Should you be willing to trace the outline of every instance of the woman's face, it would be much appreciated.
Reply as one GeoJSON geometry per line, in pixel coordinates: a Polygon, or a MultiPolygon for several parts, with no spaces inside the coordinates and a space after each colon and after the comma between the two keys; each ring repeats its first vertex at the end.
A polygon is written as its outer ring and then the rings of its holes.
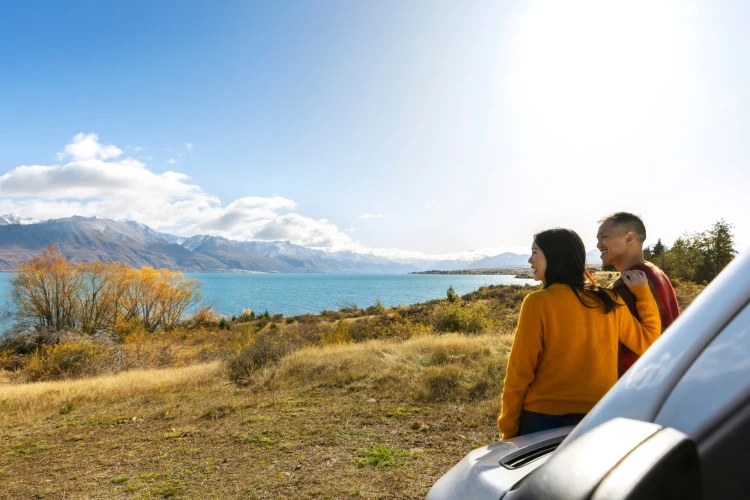
{"type": "Polygon", "coordinates": [[[533,271],[534,280],[538,281],[542,281],[544,280],[547,264],[544,254],[537,244],[534,241],[531,248],[532,253],[528,261],[533,271]]]}

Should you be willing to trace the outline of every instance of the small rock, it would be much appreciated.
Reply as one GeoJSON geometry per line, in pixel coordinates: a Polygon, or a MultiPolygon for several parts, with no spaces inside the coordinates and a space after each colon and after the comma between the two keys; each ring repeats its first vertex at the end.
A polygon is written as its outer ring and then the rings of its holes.
{"type": "Polygon", "coordinates": [[[367,400],[367,403],[377,403],[377,400],[374,398],[370,398],[372,399],[367,400]]]}

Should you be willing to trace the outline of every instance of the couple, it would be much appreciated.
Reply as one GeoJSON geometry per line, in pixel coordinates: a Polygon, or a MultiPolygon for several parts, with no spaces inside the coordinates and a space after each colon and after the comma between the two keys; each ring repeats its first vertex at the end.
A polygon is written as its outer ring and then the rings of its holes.
{"type": "Polygon", "coordinates": [[[643,259],[643,244],[646,238],[645,227],[641,219],[631,213],[619,212],[601,219],[597,236],[602,262],[613,266],[623,274],[608,290],[597,286],[585,267],[586,249],[579,235],[568,229],[551,229],[535,235],[529,262],[534,272],[534,279],[543,282],[543,289],[529,294],[523,302],[507,369],[498,426],[503,439],[539,431],[577,424],[621,376],[679,314],[675,293],[669,280],[661,270],[643,259]]]}

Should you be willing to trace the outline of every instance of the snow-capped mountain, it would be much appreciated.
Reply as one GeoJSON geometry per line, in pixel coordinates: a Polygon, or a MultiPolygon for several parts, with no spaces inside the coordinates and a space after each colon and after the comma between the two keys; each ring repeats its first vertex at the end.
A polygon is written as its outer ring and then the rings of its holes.
{"type": "MultiPolygon", "coordinates": [[[[448,270],[526,266],[527,255],[506,253],[473,261],[441,261],[427,260],[404,263],[370,254],[363,254],[350,251],[329,252],[297,245],[287,241],[238,241],[212,235],[198,235],[186,238],[157,231],[137,221],[117,221],[103,218],[78,216],[40,221],[8,214],[0,216],[0,270],[13,270],[18,263],[28,260],[54,242],[68,258],[85,261],[95,260],[126,262],[135,266],[145,265],[198,272],[254,271],[259,272],[318,273],[403,273],[428,270],[448,270]]],[[[589,263],[599,263],[598,253],[595,249],[586,256],[589,263]]]]}
{"type": "Polygon", "coordinates": [[[20,217],[13,214],[7,214],[5,215],[0,215],[0,225],[4,225],[19,224],[24,225],[37,223],[41,221],[35,219],[24,217],[20,217]]]}
{"type": "Polygon", "coordinates": [[[149,240],[158,241],[163,241],[169,243],[182,244],[186,239],[186,238],[156,231],[144,224],[136,221],[129,220],[121,221],[121,222],[136,231],[140,233],[149,240]]]}

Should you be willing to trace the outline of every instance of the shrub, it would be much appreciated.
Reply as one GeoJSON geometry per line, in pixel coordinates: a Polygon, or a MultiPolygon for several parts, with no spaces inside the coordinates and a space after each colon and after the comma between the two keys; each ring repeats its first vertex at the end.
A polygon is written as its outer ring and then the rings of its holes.
{"type": "Polygon", "coordinates": [[[336,328],[330,331],[323,337],[322,341],[323,345],[333,345],[344,344],[352,342],[352,338],[349,334],[346,322],[342,319],[340,319],[337,324],[336,328]]]}
{"type": "Polygon", "coordinates": [[[25,363],[25,359],[20,355],[11,350],[5,350],[0,353],[0,370],[15,371],[23,367],[25,363]]]}
{"type": "Polygon", "coordinates": [[[226,372],[231,381],[244,381],[248,379],[253,372],[272,363],[274,363],[281,359],[285,354],[291,350],[291,346],[283,342],[280,336],[267,333],[258,335],[253,343],[228,359],[226,366],[226,372]]]}
{"type": "Polygon", "coordinates": [[[255,313],[249,308],[245,308],[242,312],[238,319],[239,322],[248,322],[254,319],[255,319],[255,313]]]}
{"type": "Polygon", "coordinates": [[[174,365],[175,357],[171,339],[158,336],[153,336],[142,327],[131,330],[122,340],[123,362],[123,369],[159,368],[174,365]]]}
{"type": "Polygon", "coordinates": [[[66,332],[42,330],[30,331],[16,334],[8,337],[0,341],[0,351],[9,355],[12,353],[19,355],[27,355],[33,353],[38,349],[46,345],[53,345],[59,343],[62,338],[68,335],[66,332]]]}
{"type": "Polygon", "coordinates": [[[379,298],[376,298],[376,301],[374,305],[367,308],[365,311],[366,314],[371,315],[381,314],[385,312],[385,309],[381,302],[379,298]]]}
{"type": "Polygon", "coordinates": [[[360,312],[360,309],[355,303],[347,301],[338,305],[339,309],[340,312],[345,313],[356,313],[360,312]]]}
{"type": "Polygon", "coordinates": [[[26,364],[21,371],[22,378],[28,382],[33,381],[80,378],[118,370],[120,366],[117,354],[111,347],[103,343],[93,341],[89,339],[71,338],[51,346],[43,346],[30,356],[26,364]]]}
{"type": "Polygon", "coordinates": [[[451,304],[437,307],[433,312],[433,325],[436,331],[443,332],[454,332],[479,333],[485,330],[489,323],[487,318],[485,309],[481,306],[473,304],[467,305],[462,307],[456,304],[451,304]]]}
{"type": "Polygon", "coordinates": [[[203,307],[194,313],[191,318],[191,324],[193,328],[202,327],[214,327],[219,325],[219,319],[214,311],[212,305],[207,307],[203,307]]]}

